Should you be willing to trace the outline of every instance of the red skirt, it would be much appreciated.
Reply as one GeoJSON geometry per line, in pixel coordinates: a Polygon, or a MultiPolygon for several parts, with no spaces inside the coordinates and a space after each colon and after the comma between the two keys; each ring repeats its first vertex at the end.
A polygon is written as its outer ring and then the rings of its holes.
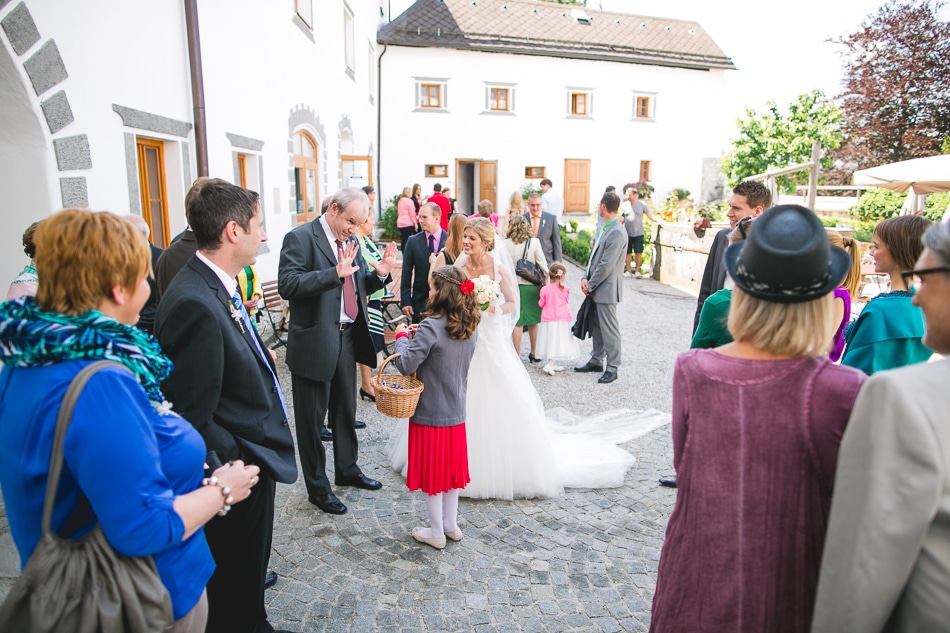
{"type": "Polygon", "coordinates": [[[410,420],[408,440],[408,460],[406,482],[410,491],[421,490],[430,495],[436,495],[454,489],[462,489],[471,481],[469,473],[465,423],[453,426],[437,427],[419,425],[410,420]]]}

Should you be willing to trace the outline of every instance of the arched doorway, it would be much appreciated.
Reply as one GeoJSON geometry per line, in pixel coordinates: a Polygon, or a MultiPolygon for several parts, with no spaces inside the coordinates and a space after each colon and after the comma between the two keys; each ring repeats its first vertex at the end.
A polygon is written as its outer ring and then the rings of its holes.
{"type": "Polygon", "coordinates": [[[47,164],[49,150],[41,122],[33,108],[28,94],[7,48],[0,45],[0,189],[3,193],[3,203],[0,207],[0,272],[0,287],[5,292],[7,285],[28,262],[21,245],[21,237],[24,230],[32,222],[48,216],[60,204],[49,199],[50,188],[47,164]]]}

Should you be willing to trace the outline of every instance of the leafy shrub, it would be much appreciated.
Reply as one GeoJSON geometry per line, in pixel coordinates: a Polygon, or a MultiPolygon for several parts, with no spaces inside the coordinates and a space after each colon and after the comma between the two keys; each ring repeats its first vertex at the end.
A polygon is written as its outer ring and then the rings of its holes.
{"type": "Polygon", "coordinates": [[[570,219],[569,222],[571,229],[571,233],[576,233],[578,228],[578,223],[576,220],[570,219]]]}
{"type": "Polygon", "coordinates": [[[385,210],[379,222],[379,227],[383,229],[382,238],[387,238],[392,240],[396,240],[400,238],[400,233],[397,227],[397,221],[398,217],[397,206],[398,200],[401,196],[401,194],[393,197],[390,202],[389,206],[385,210]]]}
{"type": "Polygon", "coordinates": [[[542,193],[539,187],[535,186],[534,183],[528,182],[520,189],[523,200],[527,200],[532,193],[538,193],[539,195],[542,193]]]}
{"type": "Polygon", "coordinates": [[[873,188],[863,193],[857,204],[850,209],[850,214],[856,217],[864,228],[872,228],[885,219],[896,216],[899,212],[906,196],[892,190],[881,188],[873,188]]]}
{"type": "MultiPolygon", "coordinates": [[[[929,194],[927,198],[927,202],[924,213],[926,217],[935,222],[941,222],[943,215],[946,211],[950,202],[950,192],[941,192],[939,193],[929,194]]],[[[950,141],[950,137],[948,137],[947,141],[950,141]]]]}

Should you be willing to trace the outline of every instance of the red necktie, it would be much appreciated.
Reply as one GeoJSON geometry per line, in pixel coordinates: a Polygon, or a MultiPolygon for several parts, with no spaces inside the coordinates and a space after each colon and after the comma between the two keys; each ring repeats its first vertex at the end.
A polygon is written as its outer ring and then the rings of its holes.
{"type": "MultiPolygon", "coordinates": [[[[355,321],[358,313],[356,294],[352,275],[347,275],[344,279],[343,289],[344,309],[345,314],[352,320],[355,321]]],[[[338,248],[338,257],[341,262],[344,256],[343,244],[340,240],[336,240],[338,248]]]]}

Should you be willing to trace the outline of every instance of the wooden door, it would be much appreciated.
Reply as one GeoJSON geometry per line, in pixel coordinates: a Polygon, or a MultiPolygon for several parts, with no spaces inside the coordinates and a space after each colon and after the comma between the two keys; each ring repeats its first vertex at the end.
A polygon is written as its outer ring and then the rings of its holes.
{"type": "Polygon", "coordinates": [[[590,170],[590,159],[565,159],[564,210],[566,212],[589,212],[590,196],[590,186],[589,182],[590,170]]]}
{"type": "MultiPolygon", "coordinates": [[[[492,204],[493,208],[497,211],[496,189],[497,181],[497,161],[483,161],[480,161],[480,170],[479,197],[476,201],[476,205],[482,200],[489,200],[492,204]]],[[[477,209],[472,209],[473,213],[477,213],[477,209]]]]}

